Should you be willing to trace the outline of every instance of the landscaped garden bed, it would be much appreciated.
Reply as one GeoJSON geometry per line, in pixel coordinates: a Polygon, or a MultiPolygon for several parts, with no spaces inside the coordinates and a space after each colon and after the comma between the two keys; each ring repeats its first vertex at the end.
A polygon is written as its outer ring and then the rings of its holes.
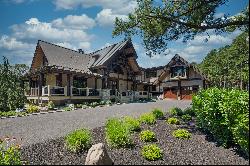
{"type": "MultiPolygon", "coordinates": [[[[115,165],[126,164],[132,165],[151,164],[173,165],[186,164],[222,164],[239,165],[243,164],[245,165],[249,163],[248,157],[242,157],[240,153],[235,151],[232,147],[228,149],[217,145],[217,143],[211,139],[208,135],[198,130],[195,126],[195,118],[192,118],[192,121],[184,122],[181,117],[176,117],[180,120],[180,125],[169,124],[166,119],[168,119],[170,115],[166,115],[164,119],[160,117],[155,123],[150,116],[145,116],[141,119],[140,130],[136,127],[129,130],[136,130],[132,132],[132,145],[125,147],[112,147],[107,143],[105,131],[107,131],[105,126],[93,129],[91,131],[93,139],[91,144],[104,143],[111,158],[114,162],[115,165]],[[144,146],[154,144],[159,147],[162,153],[162,158],[155,161],[146,160],[143,156],[141,152],[144,146]],[[190,138],[182,139],[174,137],[172,133],[178,129],[185,129],[191,133],[190,138]],[[152,131],[155,135],[150,134],[140,133],[146,130],[152,131]],[[155,139],[147,139],[153,142],[149,142],[145,141],[145,135],[155,139]]],[[[21,159],[25,161],[29,164],[84,164],[87,153],[87,149],[76,153],[69,150],[65,145],[65,138],[60,138],[55,140],[49,140],[45,142],[35,144],[21,148],[21,159]]],[[[133,120],[127,118],[127,122],[129,121],[133,126],[137,126],[137,123],[133,123],[133,120]]],[[[112,128],[110,128],[110,132],[112,132],[112,128]]]]}

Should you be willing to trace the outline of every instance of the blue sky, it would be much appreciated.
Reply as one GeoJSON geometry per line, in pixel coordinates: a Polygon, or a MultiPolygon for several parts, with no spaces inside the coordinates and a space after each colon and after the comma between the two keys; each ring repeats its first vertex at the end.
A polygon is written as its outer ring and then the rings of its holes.
{"type": "MultiPolygon", "coordinates": [[[[137,3],[133,0],[0,0],[0,16],[1,20],[0,29],[0,56],[5,56],[9,59],[11,63],[23,63],[30,64],[35,50],[36,44],[39,39],[43,40],[76,50],[80,48],[84,49],[87,53],[95,50],[123,40],[123,36],[113,38],[111,34],[115,17],[125,18],[128,13],[133,11],[137,3]]],[[[184,43],[177,41],[170,43],[167,55],[161,54],[150,58],[145,55],[145,51],[142,44],[142,40],[138,37],[131,38],[137,52],[139,65],[143,67],[152,67],[167,64],[172,57],[177,53],[190,62],[201,62],[202,60],[211,49],[221,47],[231,43],[234,38],[241,33],[238,30],[237,31],[216,36],[212,31],[208,31],[210,37],[207,43],[203,41],[207,36],[204,34],[198,35],[194,40],[184,43]]],[[[226,4],[218,9],[216,15],[218,17],[223,16],[223,14],[234,15],[243,10],[249,4],[248,0],[229,0],[226,4]]]]}

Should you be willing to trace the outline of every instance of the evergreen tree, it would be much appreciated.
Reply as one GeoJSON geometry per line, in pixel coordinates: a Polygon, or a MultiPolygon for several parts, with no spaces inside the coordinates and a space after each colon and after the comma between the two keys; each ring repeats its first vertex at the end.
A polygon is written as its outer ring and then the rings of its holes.
{"type": "Polygon", "coordinates": [[[21,81],[22,83],[20,72],[20,68],[18,68],[14,66],[10,66],[10,65],[7,58],[5,56],[3,59],[3,65],[0,66],[0,111],[9,111],[17,109],[15,108],[20,108],[24,106],[24,104],[26,101],[26,97],[25,97],[23,88],[21,86],[21,81]]]}

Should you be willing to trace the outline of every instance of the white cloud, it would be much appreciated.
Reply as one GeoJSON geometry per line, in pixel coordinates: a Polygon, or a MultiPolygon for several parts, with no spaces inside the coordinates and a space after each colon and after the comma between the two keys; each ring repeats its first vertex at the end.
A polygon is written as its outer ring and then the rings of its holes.
{"type": "Polygon", "coordinates": [[[112,12],[112,9],[103,9],[102,11],[98,13],[96,19],[99,25],[104,26],[112,26],[114,23],[116,17],[122,18],[123,19],[127,19],[127,16],[126,15],[122,15],[116,14],[112,12]]]}
{"type": "Polygon", "coordinates": [[[10,37],[6,35],[2,35],[0,40],[1,56],[4,56],[8,58],[11,64],[12,63],[16,63],[16,62],[20,63],[31,64],[32,59],[34,52],[35,47],[35,43],[32,44],[30,43],[20,41],[13,37],[10,37]]]}
{"type": "Polygon", "coordinates": [[[89,8],[92,7],[98,6],[102,8],[102,10],[98,13],[96,17],[96,21],[102,26],[112,26],[116,17],[126,19],[128,14],[134,11],[134,10],[137,6],[137,4],[136,0],[88,0],[76,0],[72,1],[66,0],[54,0],[54,4],[55,4],[57,9],[73,9],[77,7],[89,8]]]}
{"type": "Polygon", "coordinates": [[[87,52],[91,49],[91,41],[95,35],[87,34],[86,30],[95,26],[95,21],[84,14],[79,16],[73,15],[69,15],[64,18],[60,18],[47,22],[40,21],[38,18],[31,18],[24,22],[24,23],[12,25],[11,28],[12,32],[8,35],[4,35],[0,36],[0,49],[1,55],[5,55],[17,63],[23,63],[30,64],[31,61],[34,54],[36,44],[38,39],[54,43],[64,47],[76,50],[80,48],[87,52]]]}
{"type": "Polygon", "coordinates": [[[3,35],[2,37],[1,35],[0,44],[0,48],[3,48],[9,50],[25,49],[31,48],[30,47],[33,45],[31,44],[19,41],[17,41],[17,39],[12,37],[6,36],[8,35],[3,35]]]}
{"type": "Polygon", "coordinates": [[[91,39],[91,35],[88,35],[85,31],[76,29],[58,28],[52,26],[52,23],[45,22],[41,22],[36,18],[31,18],[23,24],[21,24],[13,25],[12,28],[13,32],[13,36],[19,39],[35,39],[35,40],[39,39],[51,41],[56,42],[66,41],[69,42],[73,41],[78,42],[84,40],[84,41],[88,41],[91,39]]]}
{"type": "Polygon", "coordinates": [[[62,28],[79,29],[89,29],[94,27],[96,23],[95,24],[95,20],[91,18],[84,14],[80,16],[74,15],[69,15],[64,18],[59,18],[55,20],[52,21],[52,26],[57,28],[64,29],[62,28]]]}
{"type": "Polygon", "coordinates": [[[216,13],[214,16],[215,19],[224,17],[225,13],[219,12],[220,13],[216,13]]]}
{"type": "Polygon", "coordinates": [[[73,9],[80,6],[80,7],[87,8],[98,6],[103,8],[101,9],[112,9],[117,14],[127,14],[130,12],[132,12],[137,5],[136,1],[134,0],[54,0],[54,3],[57,9],[73,9]]]}

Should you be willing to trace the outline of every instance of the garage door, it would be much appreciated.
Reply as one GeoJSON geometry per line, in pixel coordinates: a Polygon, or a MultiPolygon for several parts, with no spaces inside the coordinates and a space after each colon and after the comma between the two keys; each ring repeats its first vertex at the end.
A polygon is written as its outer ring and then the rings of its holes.
{"type": "Polygon", "coordinates": [[[173,87],[174,88],[166,88],[164,91],[164,98],[177,99],[177,89],[173,87]]]}

